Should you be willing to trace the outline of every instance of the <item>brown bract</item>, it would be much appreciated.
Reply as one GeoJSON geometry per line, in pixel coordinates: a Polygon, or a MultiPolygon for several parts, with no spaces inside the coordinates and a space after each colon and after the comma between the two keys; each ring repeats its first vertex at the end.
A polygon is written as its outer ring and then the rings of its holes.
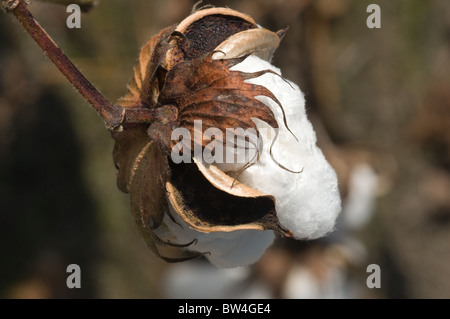
{"type": "Polygon", "coordinates": [[[225,135],[226,128],[257,128],[251,118],[258,118],[277,128],[277,122],[269,107],[254,97],[263,95],[270,98],[281,106],[273,94],[264,87],[244,82],[272,71],[249,73],[229,70],[235,65],[242,61],[250,54],[260,51],[273,52],[278,45],[279,37],[274,33],[261,28],[264,39],[256,41],[253,51],[251,43],[241,50],[239,46],[239,32],[249,38],[248,30],[253,30],[250,36],[258,38],[257,26],[251,18],[241,13],[225,8],[212,8],[195,12],[178,25],[169,27],[163,30],[142,47],[127,94],[116,103],[126,109],[138,109],[134,114],[139,115],[139,109],[150,109],[156,116],[152,122],[139,124],[123,124],[122,130],[111,132],[115,141],[114,159],[118,169],[118,186],[122,191],[130,193],[132,213],[142,235],[151,249],[161,258],[171,261],[188,259],[197,256],[184,250],[195,243],[173,243],[155,236],[154,231],[164,223],[163,219],[166,214],[175,224],[180,217],[190,228],[206,233],[219,231],[224,232],[247,229],[262,230],[270,229],[288,237],[292,234],[278,222],[275,207],[275,198],[240,183],[214,166],[198,162],[176,164],[171,161],[170,152],[176,141],[171,141],[171,133],[175,128],[184,127],[194,135],[194,120],[202,120],[203,130],[213,127],[219,128],[225,135]],[[219,45],[232,53],[230,58],[211,58],[219,45]],[[163,257],[158,250],[163,246],[168,246],[177,250],[171,257],[163,257]],[[173,211],[179,216],[172,216],[173,211]]]}
{"type": "MultiPolygon", "coordinates": [[[[174,128],[181,127],[187,128],[194,137],[194,121],[202,119],[203,132],[209,128],[219,128],[225,137],[227,128],[241,128],[245,130],[252,128],[257,129],[252,117],[258,118],[268,123],[273,127],[278,127],[274,116],[269,107],[255,98],[255,96],[262,95],[267,96],[277,101],[274,95],[264,87],[244,82],[245,80],[260,76],[268,71],[249,73],[230,71],[231,67],[242,61],[245,57],[226,60],[211,60],[212,52],[202,57],[182,62],[176,65],[166,74],[164,86],[160,93],[158,101],[160,105],[177,105],[178,115],[175,122],[161,125],[157,124],[150,125],[149,134],[162,150],[169,154],[176,141],[171,140],[171,133],[174,128]],[[167,132],[163,140],[159,140],[159,132],[167,132]]],[[[208,140],[203,140],[202,146],[207,146],[208,140]]]]}

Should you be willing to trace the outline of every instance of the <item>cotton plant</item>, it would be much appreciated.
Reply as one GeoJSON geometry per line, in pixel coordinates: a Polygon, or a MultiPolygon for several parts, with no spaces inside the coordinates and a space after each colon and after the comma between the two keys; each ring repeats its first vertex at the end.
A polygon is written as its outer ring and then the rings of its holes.
{"type": "Polygon", "coordinates": [[[284,78],[279,70],[269,62],[286,31],[272,32],[258,25],[250,16],[227,8],[195,7],[190,15],[179,23],[163,29],[142,47],[126,94],[113,104],[100,94],[76,68],[32,17],[23,0],[0,0],[6,11],[16,16],[33,38],[59,69],[91,104],[104,121],[115,142],[113,156],[118,172],[118,188],[130,195],[132,216],[149,248],[160,258],[169,262],[182,261],[204,256],[217,266],[227,268],[251,264],[257,261],[278,235],[302,240],[317,239],[332,231],[341,206],[336,175],[316,144],[316,136],[306,114],[304,97],[297,85],[284,78]],[[228,144],[230,130],[242,144],[228,144]],[[244,153],[244,162],[229,160],[230,148],[233,160],[244,153]]]}

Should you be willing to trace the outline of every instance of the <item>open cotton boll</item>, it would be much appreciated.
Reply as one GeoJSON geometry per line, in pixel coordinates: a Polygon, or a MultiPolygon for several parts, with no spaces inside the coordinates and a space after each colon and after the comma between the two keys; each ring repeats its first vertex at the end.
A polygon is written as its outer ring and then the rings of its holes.
{"type": "MultiPolygon", "coordinates": [[[[259,161],[244,170],[239,174],[237,179],[244,184],[276,198],[276,211],[281,224],[291,230],[296,238],[303,239],[315,239],[323,236],[333,230],[336,219],[341,210],[341,202],[336,174],[316,145],[316,136],[312,126],[306,116],[304,96],[296,84],[290,82],[275,74],[268,73],[257,78],[249,80],[247,82],[264,86],[271,91],[281,104],[285,113],[288,128],[284,125],[283,114],[278,104],[270,98],[263,96],[257,98],[269,106],[275,115],[279,127],[278,136],[274,143],[272,150],[273,158],[270,154],[270,147],[276,131],[266,123],[258,119],[254,120],[263,141],[263,149],[259,161]]],[[[231,69],[246,72],[255,72],[269,69],[281,75],[281,71],[269,63],[254,56],[250,56],[231,69]]],[[[216,164],[221,169],[228,171],[229,167],[216,164]]]]}
{"type": "Polygon", "coordinates": [[[225,268],[231,268],[249,265],[254,263],[263,255],[265,251],[273,242],[275,238],[273,231],[269,230],[265,231],[253,230],[238,230],[230,232],[217,232],[205,233],[197,231],[189,227],[170,207],[173,216],[176,222],[172,221],[166,214],[163,219],[163,223],[155,232],[156,235],[165,240],[177,243],[188,243],[197,240],[194,244],[190,245],[188,250],[201,253],[207,253],[205,256],[210,262],[218,267],[225,268]]]}
{"type": "MultiPolygon", "coordinates": [[[[280,71],[269,63],[254,56],[250,56],[231,69],[246,72],[254,72],[271,69],[278,74],[267,73],[257,78],[247,81],[265,87],[273,93],[283,107],[285,118],[279,104],[265,96],[258,96],[257,99],[269,106],[274,114],[279,127],[278,133],[264,121],[253,118],[262,141],[261,149],[258,143],[254,145],[260,152],[256,162],[250,161],[253,157],[252,153],[246,155],[246,160],[254,164],[242,169],[246,162],[232,163],[213,163],[221,170],[233,176],[238,172],[237,178],[240,182],[265,194],[273,195],[276,199],[275,206],[278,219],[283,226],[291,231],[297,239],[313,239],[321,237],[333,230],[336,219],[341,209],[341,205],[336,174],[324,157],[321,151],[316,145],[316,136],[311,124],[307,119],[303,94],[297,86],[278,75],[280,71]],[[283,125],[286,118],[287,126],[283,125]]],[[[275,236],[272,230],[265,231],[249,229],[245,230],[202,232],[191,228],[172,208],[168,200],[173,220],[166,214],[159,228],[155,229],[155,235],[166,241],[179,244],[193,243],[185,248],[192,252],[205,253],[206,258],[214,265],[224,268],[231,268],[255,263],[273,242],[275,236]]],[[[238,155],[245,151],[239,149],[234,152],[238,155]]]]}

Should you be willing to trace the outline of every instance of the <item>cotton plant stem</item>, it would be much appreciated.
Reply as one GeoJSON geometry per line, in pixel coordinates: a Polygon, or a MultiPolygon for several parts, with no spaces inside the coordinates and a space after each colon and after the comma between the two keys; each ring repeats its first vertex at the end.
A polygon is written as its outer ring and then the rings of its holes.
{"type": "Polygon", "coordinates": [[[34,18],[29,11],[26,4],[23,0],[1,0],[1,4],[7,12],[12,14],[18,19],[25,29],[31,36],[60,71],[80,93],[94,108],[97,112],[104,120],[108,129],[114,129],[120,126],[124,116],[122,107],[110,103],[84,76],[67,57],[46,32],[34,18]]]}

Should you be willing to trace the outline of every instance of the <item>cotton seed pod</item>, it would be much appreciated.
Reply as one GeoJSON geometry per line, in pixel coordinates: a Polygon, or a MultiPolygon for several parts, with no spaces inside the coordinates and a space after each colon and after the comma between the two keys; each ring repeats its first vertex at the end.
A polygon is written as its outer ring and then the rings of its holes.
{"type": "MultiPolygon", "coordinates": [[[[291,229],[290,218],[281,224],[277,203],[279,190],[274,192],[262,190],[248,173],[252,168],[261,169],[260,158],[265,158],[279,169],[297,177],[303,173],[303,169],[295,171],[287,168],[272,156],[272,148],[275,144],[276,137],[271,141],[261,128],[262,122],[271,130],[278,129],[300,142],[289,128],[284,106],[275,92],[266,86],[251,82],[268,75],[276,78],[277,83],[294,92],[301,92],[281,76],[268,62],[284,34],[285,29],[275,33],[258,26],[251,17],[228,8],[209,8],[194,12],[179,24],[164,29],[142,47],[127,94],[116,103],[124,108],[139,108],[157,110],[160,119],[148,124],[127,124],[120,130],[112,133],[115,140],[114,159],[118,169],[118,186],[122,191],[130,193],[132,215],[143,237],[153,252],[166,261],[180,261],[204,255],[214,264],[224,267],[239,266],[255,262],[272,242],[276,233],[283,236],[303,238],[322,236],[331,230],[340,207],[335,174],[323,158],[319,158],[330,178],[332,197],[331,213],[327,214],[326,226],[310,236],[291,229]],[[204,135],[214,129],[215,142],[227,146],[225,137],[229,129],[255,130],[255,136],[264,138],[264,146],[255,144],[256,154],[240,167],[220,160],[211,163],[192,155],[192,151],[206,149],[212,144],[206,139],[183,141],[182,155],[188,154],[189,161],[174,163],[173,152],[181,141],[173,138],[173,131],[183,127],[191,136],[204,135]],[[236,69],[251,59],[268,67],[250,71],[236,69]]],[[[305,227],[321,227],[313,224],[324,223],[314,218],[305,227]]],[[[285,188],[288,197],[294,198],[299,194],[292,194],[285,188]]],[[[308,142],[315,144],[314,131],[308,142]]],[[[312,211],[305,211],[307,217],[312,211]]]]}

